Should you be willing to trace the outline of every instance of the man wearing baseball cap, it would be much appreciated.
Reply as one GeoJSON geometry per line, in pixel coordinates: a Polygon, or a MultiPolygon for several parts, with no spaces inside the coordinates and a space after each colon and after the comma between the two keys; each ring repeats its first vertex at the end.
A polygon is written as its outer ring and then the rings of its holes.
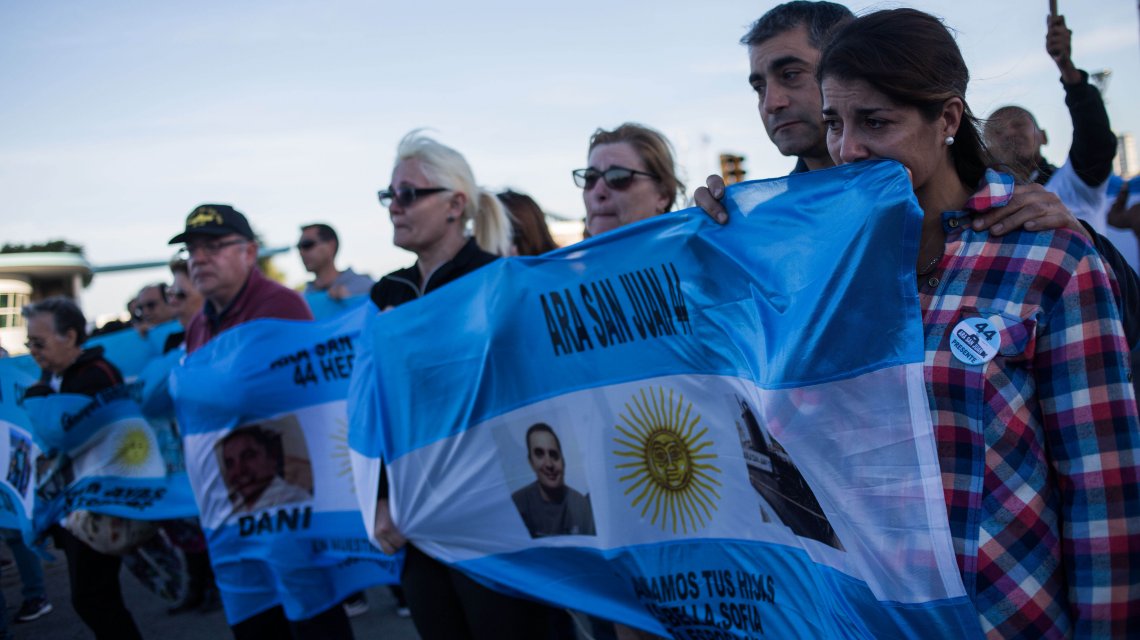
{"type": "MultiPolygon", "coordinates": [[[[185,243],[180,257],[186,259],[191,282],[205,300],[202,310],[192,317],[186,329],[186,353],[193,353],[223,331],[252,320],[266,318],[310,320],[314,317],[300,294],[265,277],[257,267],[258,243],[246,218],[230,206],[222,204],[203,204],[194,209],[187,217],[184,231],[171,239],[170,244],[185,243]]],[[[232,625],[231,629],[236,640],[273,637],[318,638],[352,638],[351,626],[340,604],[307,620],[288,621],[281,606],[273,607],[232,625]]]]}
{"type": "Polygon", "coordinates": [[[257,267],[258,244],[246,217],[229,205],[219,204],[203,204],[194,209],[187,217],[184,231],[171,239],[170,244],[186,243],[182,252],[187,260],[191,281],[206,301],[201,311],[191,319],[186,331],[186,352],[192,353],[222,331],[254,319],[269,318],[311,320],[313,316],[301,295],[265,277],[257,267]]]}

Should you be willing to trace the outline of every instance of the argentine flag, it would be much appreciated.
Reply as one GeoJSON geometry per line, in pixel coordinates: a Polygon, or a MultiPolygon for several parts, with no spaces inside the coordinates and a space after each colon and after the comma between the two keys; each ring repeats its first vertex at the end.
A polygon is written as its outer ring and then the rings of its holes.
{"type": "Polygon", "coordinates": [[[677,638],[808,637],[812,638],[973,637],[981,634],[954,559],[923,378],[922,330],[913,270],[922,216],[902,165],[882,161],[732,186],[725,196],[732,222],[720,227],[697,209],[659,216],[540,257],[500,260],[416,301],[370,318],[363,335],[351,400],[349,441],[364,523],[372,535],[380,461],[387,463],[392,518],[418,548],[496,588],[677,638]]]}
{"type": "Polygon", "coordinates": [[[32,427],[26,413],[17,403],[26,389],[38,379],[15,358],[2,358],[0,362],[0,528],[20,530],[27,541],[33,539],[32,519],[37,481],[36,463],[42,452],[32,436],[32,427]]]}
{"type": "Polygon", "coordinates": [[[354,493],[347,440],[346,395],[357,355],[357,344],[366,311],[362,309],[321,322],[257,319],[221,333],[174,369],[169,383],[179,426],[182,430],[186,467],[197,501],[227,619],[232,625],[280,604],[289,620],[308,619],[336,605],[353,593],[378,584],[396,582],[401,560],[385,556],[369,544],[354,493]]]}
{"type": "Polygon", "coordinates": [[[193,517],[197,512],[185,473],[169,473],[154,429],[144,416],[137,401],[138,387],[133,385],[120,385],[91,396],[75,394],[55,394],[22,400],[37,445],[52,456],[52,463],[38,475],[39,498],[34,515],[35,529],[40,533],[71,511],[83,510],[135,520],[161,520],[193,517]]]}

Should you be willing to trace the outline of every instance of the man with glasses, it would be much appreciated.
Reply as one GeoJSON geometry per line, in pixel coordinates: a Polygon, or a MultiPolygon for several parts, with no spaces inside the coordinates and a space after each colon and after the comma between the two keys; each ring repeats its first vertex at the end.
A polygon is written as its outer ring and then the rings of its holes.
{"type": "Polygon", "coordinates": [[[258,244],[246,217],[229,205],[205,204],[194,209],[187,218],[184,231],[171,239],[170,244],[186,243],[180,254],[187,260],[191,282],[205,300],[202,310],[192,318],[186,332],[186,352],[192,353],[223,331],[253,319],[268,318],[311,320],[313,315],[299,294],[265,277],[257,267],[258,244]]]}
{"type": "Polygon", "coordinates": [[[186,335],[185,331],[193,317],[202,309],[204,301],[201,295],[194,286],[190,278],[187,261],[179,258],[174,258],[169,265],[173,278],[173,284],[166,289],[166,299],[175,319],[179,322],[184,330],[169,335],[165,344],[163,354],[182,345],[185,340],[186,335]]]}
{"type": "Polygon", "coordinates": [[[143,287],[139,292],[134,302],[135,316],[141,320],[136,326],[137,330],[144,335],[152,328],[170,321],[173,317],[173,311],[170,307],[166,298],[167,286],[163,283],[155,283],[143,287]]]}
{"type": "MultiPolygon", "coordinates": [[[[271,318],[295,320],[313,320],[310,309],[298,293],[265,277],[257,267],[258,245],[247,219],[231,206],[222,204],[205,204],[197,207],[187,217],[184,231],[171,239],[170,244],[185,243],[179,257],[186,260],[191,283],[205,300],[201,311],[192,317],[186,332],[186,353],[193,353],[223,331],[256,319],[271,318]]],[[[351,637],[351,628],[342,608],[337,606],[306,620],[289,621],[279,605],[230,626],[237,640],[271,637],[320,638],[351,637]]]]}
{"type": "Polygon", "coordinates": [[[333,300],[368,294],[374,282],[369,276],[356,273],[351,267],[341,271],[335,267],[335,260],[339,247],[339,239],[334,229],[326,223],[315,223],[301,227],[302,235],[297,245],[305,270],[315,275],[315,279],[307,284],[304,291],[305,295],[324,292],[333,300]]]}

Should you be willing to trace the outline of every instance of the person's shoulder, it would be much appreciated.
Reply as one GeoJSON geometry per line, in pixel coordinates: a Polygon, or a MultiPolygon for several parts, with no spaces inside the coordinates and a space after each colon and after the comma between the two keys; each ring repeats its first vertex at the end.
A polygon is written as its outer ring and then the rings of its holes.
{"type": "Polygon", "coordinates": [[[1090,239],[1068,228],[1036,230],[1017,229],[1001,236],[985,235],[985,244],[994,248],[992,252],[1004,255],[1018,255],[1031,265],[1042,262],[1056,262],[1061,259],[1079,260],[1090,255],[1098,255],[1095,247],[1090,239]]]}
{"type": "Polygon", "coordinates": [[[396,270],[384,276],[371,287],[370,294],[371,301],[381,310],[391,306],[396,306],[410,299],[414,298],[416,293],[415,288],[418,277],[417,268],[413,266],[396,270]]]}
{"type": "Polygon", "coordinates": [[[520,508],[532,498],[537,492],[537,482],[533,482],[517,490],[512,493],[512,499],[519,508],[520,508]]]}
{"type": "Polygon", "coordinates": [[[466,272],[476,269],[496,261],[501,257],[486,251],[479,247],[472,238],[462,251],[460,257],[466,272]]]}
{"type": "Polygon", "coordinates": [[[567,501],[577,504],[589,504],[589,497],[585,495],[573,488],[567,485],[566,489],[567,491],[567,501]]]}
{"type": "Polygon", "coordinates": [[[976,246],[966,248],[971,258],[968,263],[969,279],[994,299],[1038,308],[1047,313],[1074,287],[1084,290],[1099,286],[1110,286],[1107,268],[1094,247],[1086,237],[1068,228],[1039,231],[1016,230],[1001,236],[982,234],[975,238],[976,246]]]}
{"type": "Polygon", "coordinates": [[[344,285],[348,290],[350,295],[361,295],[370,291],[374,283],[373,279],[368,275],[357,273],[350,267],[341,272],[337,279],[337,284],[344,285]]]}
{"type": "Polygon", "coordinates": [[[311,311],[301,294],[281,284],[263,276],[258,284],[257,291],[251,292],[250,309],[251,318],[273,318],[291,320],[309,320],[313,318],[311,311]]]}
{"type": "Polygon", "coordinates": [[[108,388],[113,387],[123,382],[123,377],[118,368],[104,357],[102,347],[96,346],[84,351],[76,362],[65,373],[61,390],[71,393],[81,393],[91,395],[108,388]]]}

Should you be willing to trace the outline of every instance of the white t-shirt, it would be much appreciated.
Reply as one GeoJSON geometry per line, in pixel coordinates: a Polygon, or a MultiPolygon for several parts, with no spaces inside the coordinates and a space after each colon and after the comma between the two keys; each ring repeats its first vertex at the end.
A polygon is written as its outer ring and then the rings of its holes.
{"type": "MultiPolygon", "coordinates": [[[[1140,271],[1140,247],[1134,234],[1129,230],[1116,229],[1107,224],[1107,214],[1119,189],[1119,183],[1115,183],[1115,187],[1109,195],[1109,185],[1120,178],[1112,176],[1098,186],[1090,187],[1076,175],[1068,158],[1065,164],[1056,171],[1044,186],[1049,191],[1057,195],[1077,218],[1089,223],[1096,231],[1110,240],[1133,269],[1140,271]]],[[[1129,205],[1133,204],[1140,199],[1140,188],[1130,194],[1129,205]]]]}

